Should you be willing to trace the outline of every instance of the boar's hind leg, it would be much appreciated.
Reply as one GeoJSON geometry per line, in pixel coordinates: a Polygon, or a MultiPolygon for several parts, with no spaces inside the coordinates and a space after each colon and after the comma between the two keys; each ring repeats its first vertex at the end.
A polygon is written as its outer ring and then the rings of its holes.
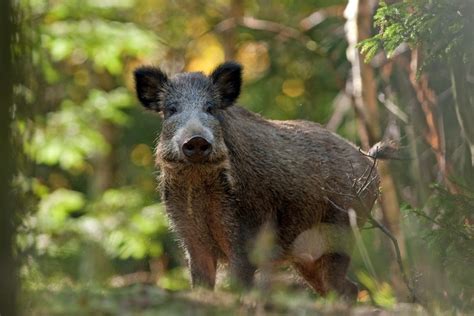
{"type": "Polygon", "coordinates": [[[199,287],[203,287],[213,289],[215,284],[216,274],[217,260],[210,250],[202,245],[193,244],[191,247],[187,247],[188,259],[189,268],[191,273],[191,283],[193,288],[199,287]]]}
{"type": "Polygon", "coordinates": [[[333,292],[337,293],[340,297],[349,302],[355,302],[357,298],[358,290],[357,286],[352,282],[346,278],[346,273],[350,262],[350,258],[348,255],[341,253],[327,253],[322,255],[319,259],[313,261],[309,260],[294,262],[294,266],[297,270],[311,287],[322,296],[326,296],[328,293],[333,292]]]}
{"type": "Polygon", "coordinates": [[[358,292],[356,285],[347,279],[346,276],[350,261],[350,255],[353,243],[353,237],[350,228],[339,221],[329,218],[324,219],[333,221],[331,222],[322,222],[307,230],[300,233],[293,243],[291,252],[293,259],[293,264],[296,269],[313,289],[324,296],[331,292],[335,292],[347,301],[355,301],[358,292]]]}

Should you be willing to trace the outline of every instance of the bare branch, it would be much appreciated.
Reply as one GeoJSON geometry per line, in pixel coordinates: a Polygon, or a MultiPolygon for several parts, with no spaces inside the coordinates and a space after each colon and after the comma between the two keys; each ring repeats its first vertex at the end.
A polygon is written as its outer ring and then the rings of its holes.
{"type": "Polygon", "coordinates": [[[332,103],[332,107],[334,108],[333,114],[326,124],[326,128],[331,131],[335,132],[342,122],[344,117],[351,108],[352,101],[351,97],[347,95],[347,92],[341,91],[335,98],[332,103]]]}
{"type": "Polygon", "coordinates": [[[381,93],[378,96],[378,100],[393,114],[404,123],[408,125],[408,115],[397,105],[388,98],[385,97],[385,94],[381,93]]]}
{"type": "Polygon", "coordinates": [[[336,5],[318,10],[312,13],[300,21],[300,26],[305,32],[317,26],[323,22],[329,17],[343,17],[344,5],[336,5]]]}
{"type": "MultiPolygon", "coordinates": [[[[287,39],[293,39],[303,44],[304,48],[309,41],[312,41],[312,39],[299,30],[295,28],[288,26],[272,21],[260,19],[255,18],[250,16],[246,16],[238,19],[234,18],[229,18],[222,21],[217,24],[214,28],[215,31],[219,33],[224,32],[228,30],[237,26],[240,26],[255,30],[265,31],[277,34],[283,41],[287,39]]],[[[316,48],[317,49],[310,49],[320,56],[326,55],[322,51],[316,48]]]]}
{"type": "Polygon", "coordinates": [[[294,28],[272,21],[265,20],[259,19],[252,17],[247,16],[240,19],[230,18],[224,20],[219,23],[214,27],[217,32],[223,32],[238,25],[251,29],[271,32],[276,33],[283,38],[292,38],[301,41],[306,41],[310,40],[307,36],[303,34],[298,30],[294,28]]]}
{"type": "MultiPolygon", "coordinates": [[[[364,229],[378,228],[389,238],[393,245],[395,250],[396,260],[402,275],[403,280],[410,294],[410,299],[413,303],[418,301],[415,290],[411,285],[410,281],[406,273],[403,263],[399,245],[397,240],[395,236],[381,223],[372,216],[369,211],[369,221],[373,225],[364,229]]],[[[361,196],[361,193],[365,191],[367,187],[377,179],[377,176],[372,177],[373,170],[374,170],[377,162],[377,158],[366,154],[359,149],[360,153],[373,159],[373,163],[367,176],[362,186],[358,188],[355,194],[346,194],[338,192],[333,191],[332,193],[351,197],[357,200],[364,209],[369,209],[366,205],[361,196]]],[[[333,201],[326,197],[325,199],[336,209],[349,215],[351,215],[349,211],[340,206],[333,201]]],[[[356,183],[362,179],[366,175],[367,171],[366,169],[362,176],[355,180],[356,183]]],[[[352,217],[357,218],[356,212],[352,212],[352,217]]],[[[354,184],[352,189],[355,189],[354,184]]]]}
{"type": "MultiPolygon", "coordinates": [[[[414,302],[418,302],[415,291],[411,285],[410,281],[405,271],[399,246],[398,242],[394,235],[381,223],[378,221],[369,213],[369,219],[372,225],[380,229],[383,233],[387,235],[393,244],[395,251],[396,259],[404,282],[410,294],[410,301],[414,302]]],[[[364,202],[358,194],[358,199],[365,209],[366,207],[364,202]]],[[[376,162],[376,159],[374,159],[374,166],[376,162]]]]}
{"type": "Polygon", "coordinates": [[[370,214],[369,219],[372,225],[378,228],[390,239],[393,244],[396,254],[396,258],[405,284],[410,293],[410,299],[413,303],[418,301],[415,290],[412,287],[408,277],[405,271],[401,256],[399,245],[397,240],[393,234],[381,223],[377,220],[370,214]]]}
{"type": "MultiPolygon", "coordinates": [[[[356,194],[358,196],[369,186],[377,177],[375,176],[370,182],[369,179],[371,178],[372,174],[377,162],[377,158],[373,159],[373,163],[371,167],[368,175],[365,179],[365,180],[364,184],[360,187],[356,194]]],[[[359,150],[360,152],[360,149],[359,150]]]]}

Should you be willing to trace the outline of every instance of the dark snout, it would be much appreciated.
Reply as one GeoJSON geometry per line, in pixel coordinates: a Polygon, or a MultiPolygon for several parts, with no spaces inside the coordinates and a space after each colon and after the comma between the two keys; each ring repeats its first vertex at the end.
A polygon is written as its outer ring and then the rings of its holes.
{"type": "Polygon", "coordinates": [[[195,136],[185,142],[182,146],[182,150],[187,159],[193,162],[200,162],[204,160],[208,157],[211,152],[212,148],[212,144],[208,142],[205,138],[199,136],[195,136]]]}

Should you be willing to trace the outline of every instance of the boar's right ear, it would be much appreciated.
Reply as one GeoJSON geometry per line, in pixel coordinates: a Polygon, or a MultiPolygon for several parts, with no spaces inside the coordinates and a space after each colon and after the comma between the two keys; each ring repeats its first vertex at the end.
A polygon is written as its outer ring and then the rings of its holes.
{"type": "Polygon", "coordinates": [[[226,107],[231,105],[235,102],[239,95],[242,83],[242,66],[235,62],[225,62],[219,66],[214,70],[210,76],[211,81],[216,85],[219,92],[223,101],[223,106],[226,107]]]}
{"type": "Polygon", "coordinates": [[[134,71],[135,85],[137,96],[143,106],[151,110],[157,111],[161,111],[162,92],[168,82],[168,78],[159,68],[145,66],[138,68],[134,71]]]}

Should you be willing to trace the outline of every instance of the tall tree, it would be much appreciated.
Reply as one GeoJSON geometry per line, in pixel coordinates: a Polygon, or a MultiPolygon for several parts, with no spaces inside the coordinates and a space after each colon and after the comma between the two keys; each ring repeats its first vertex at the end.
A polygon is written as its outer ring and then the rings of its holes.
{"type": "Polygon", "coordinates": [[[0,210],[0,278],[2,285],[0,288],[0,315],[16,315],[17,310],[16,308],[17,284],[13,245],[15,227],[14,222],[14,201],[12,194],[11,182],[14,174],[13,151],[13,143],[11,139],[11,122],[13,106],[13,83],[12,79],[13,71],[11,54],[14,29],[12,18],[13,16],[11,1],[7,0],[0,2],[0,70],[0,86],[2,91],[0,95],[0,152],[2,152],[2,161],[0,165],[0,210]]]}
{"type": "MultiPolygon", "coordinates": [[[[363,58],[356,47],[357,43],[366,39],[371,36],[372,22],[372,16],[374,8],[378,1],[368,0],[349,0],[345,13],[347,20],[346,27],[346,31],[349,44],[348,50],[348,54],[352,67],[352,88],[350,92],[353,97],[359,124],[359,132],[363,148],[367,150],[382,138],[377,96],[377,85],[373,68],[370,65],[363,62],[363,58]]],[[[402,246],[402,253],[404,253],[403,240],[403,236],[400,227],[400,215],[399,204],[395,186],[388,166],[384,163],[379,163],[379,170],[382,180],[381,186],[383,193],[381,198],[384,220],[389,229],[394,233],[402,246]]]]}

